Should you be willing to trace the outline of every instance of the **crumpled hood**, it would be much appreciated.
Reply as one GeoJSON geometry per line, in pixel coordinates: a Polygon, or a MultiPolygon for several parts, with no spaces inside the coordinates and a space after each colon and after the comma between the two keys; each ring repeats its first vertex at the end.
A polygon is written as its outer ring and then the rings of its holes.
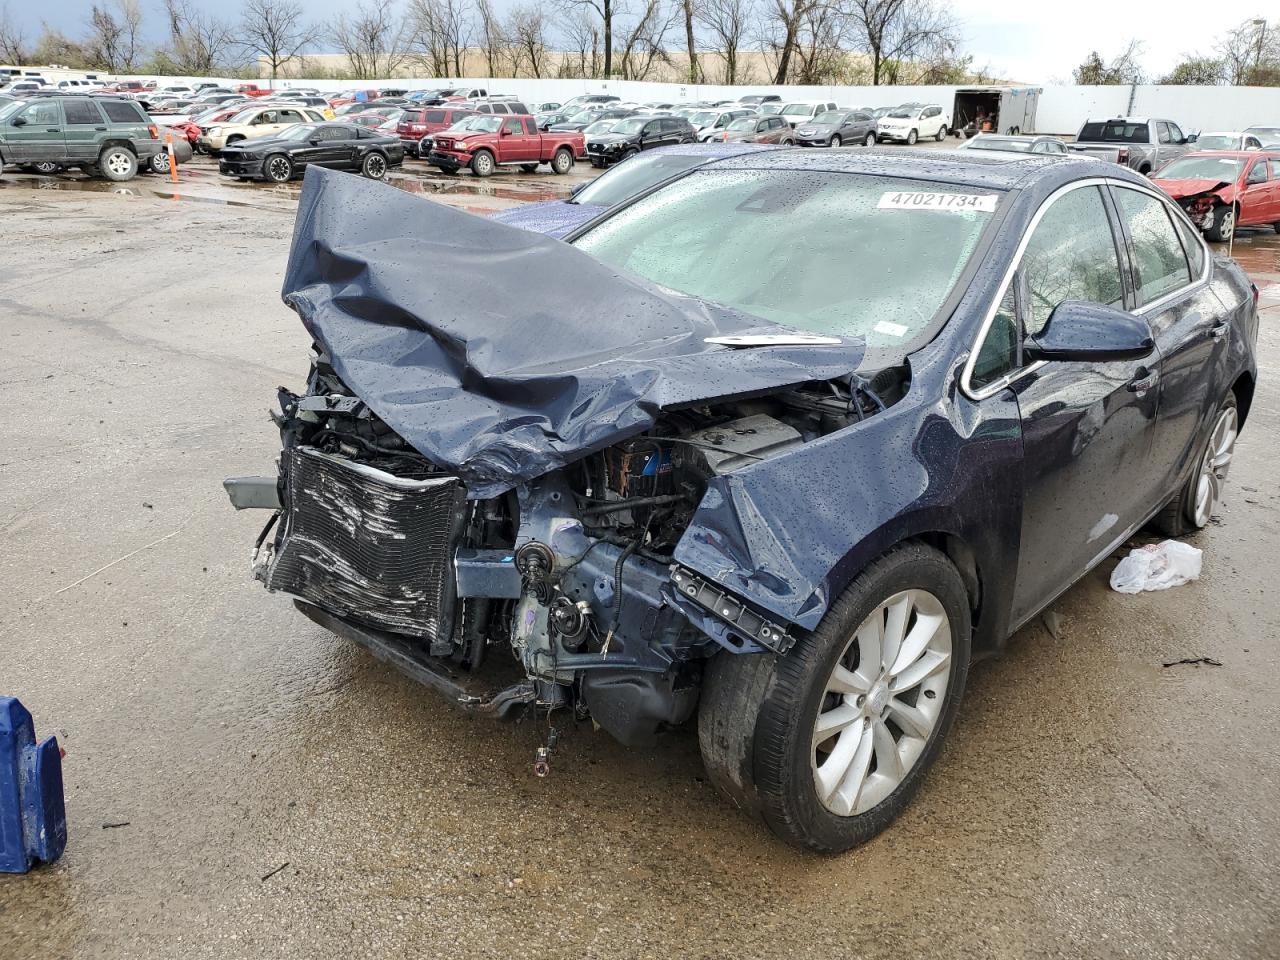
{"type": "Polygon", "coordinates": [[[1206,178],[1204,179],[1156,179],[1155,183],[1169,196],[1174,199],[1179,199],[1203,193],[1214,193],[1225,188],[1233,186],[1231,182],[1206,178]]]}
{"type": "Polygon", "coordinates": [[[605,265],[568,244],[411,196],[388,185],[313,166],[307,169],[282,293],[350,389],[407,442],[440,467],[456,471],[473,497],[490,497],[651,427],[661,409],[718,398],[761,393],[808,381],[847,376],[864,355],[863,342],[736,348],[705,342],[708,337],[753,333],[790,334],[797,332],[709,302],[682,296],[605,265]]]}

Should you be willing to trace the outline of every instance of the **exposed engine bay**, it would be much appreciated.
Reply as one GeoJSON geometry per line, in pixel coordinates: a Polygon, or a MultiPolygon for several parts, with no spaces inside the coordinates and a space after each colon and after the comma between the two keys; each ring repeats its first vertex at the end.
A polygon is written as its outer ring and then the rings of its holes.
{"type": "Polygon", "coordinates": [[[491,498],[471,498],[458,478],[415,450],[348,389],[318,346],[304,395],[280,390],[277,420],[284,441],[277,490],[280,508],[259,540],[254,572],[271,590],[293,595],[307,615],[402,667],[409,663],[445,679],[459,705],[505,715],[527,706],[574,709],[626,743],[643,743],[664,726],[684,722],[696,706],[702,661],[722,648],[732,652],[784,651],[792,640],[786,623],[677,564],[673,556],[711,480],[780,456],[875,415],[902,398],[908,386],[906,367],[888,368],[869,380],[856,376],[811,382],[748,399],[690,404],[662,413],[651,428],[491,498]],[[467,679],[508,651],[514,654],[518,680],[498,691],[471,693],[467,679]]]}

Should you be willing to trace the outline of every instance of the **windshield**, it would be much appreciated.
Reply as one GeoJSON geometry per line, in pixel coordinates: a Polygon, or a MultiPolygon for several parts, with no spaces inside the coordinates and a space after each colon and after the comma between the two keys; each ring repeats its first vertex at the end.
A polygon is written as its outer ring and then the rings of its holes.
{"type": "Polygon", "coordinates": [[[1280,128],[1270,127],[1251,127],[1244,131],[1257,137],[1265,144],[1270,144],[1280,142],[1280,128]]]}
{"type": "Polygon", "coordinates": [[[795,115],[812,116],[815,109],[814,105],[803,103],[792,103],[784,106],[781,112],[786,115],[795,115]]]}
{"type": "Polygon", "coordinates": [[[613,121],[612,132],[617,134],[630,135],[639,132],[647,121],[645,117],[617,121],[613,121]]]}
{"type": "Polygon", "coordinates": [[[836,125],[843,123],[844,113],[835,111],[827,111],[814,118],[815,124],[836,125]]]}
{"type": "Polygon", "coordinates": [[[1228,182],[1234,182],[1240,173],[1242,161],[1235,158],[1225,157],[1192,156],[1175,159],[1156,173],[1155,179],[1201,179],[1228,182]]]}
{"type": "Polygon", "coordinates": [[[1114,122],[1091,122],[1084,125],[1077,139],[1078,141],[1097,142],[1145,143],[1151,142],[1147,123],[1126,123],[1122,121],[1114,122]]]}
{"type": "Polygon", "coordinates": [[[573,242],[607,264],[639,274],[664,287],[739,309],[767,320],[809,332],[865,337],[870,351],[898,357],[929,324],[963,272],[1002,194],[994,190],[871,176],[777,170],[737,171],[700,169],[632,203],[573,242]]]}
{"type": "Polygon", "coordinates": [[[229,119],[228,123],[233,124],[247,123],[256,117],[258,113],[258,108],[250,108],[235,114],[229,119]]]}
{"type": "Polygon", "coordinates": [[[279,132],[274,139],[288,140],[293,141],[301,141],[309,139],[318,126],[314,124],[294,124],[279,132]]]}
{"type": "Polygon", "coordinates": [[[1195,150],[1233,150],[1240,149],[1241,137],[1237,135],[1207,135],[1199,137],[1195,144],[1195,150]]]}
{"type": "Polygon", "coordinates": [[[1032,143],[1028,141],[1022,141],[1004,138],[986,137],[986,136],[973,138],[964,145],[969,149],[1030,152],[1032,143]]]}
{"type": "Polygon", "coordinates": [[[611,206],[624,201],[671,177],[707,162],[707,157],[698,155],[646,152],[632,158],[625,163],[615,166],[579,191],[570,202],[575,203],[611,206]]]}
{"type": "Polygon", "coordinates": [[[782,105],[775,103],[766,103],[759,106],[757,112],[762,115],[779,115],[782,111],[782,105]]]}
{"type": "Polygon", "coordinates": [[[757,121],[755,118],[740,118],[731,122],[728,127],[728,130],[733,131],[754,132],[757,121]]]}
{"type": "Polygon", "coordinates": [[[618,121],[614,119],[596,121],[584,128],[583,133],[590,135],[601,134],[609,132],[618,121]]]}
{"type": "Polygon", "coordinates": [[[696,127],[708,125],[714,122],[719,115],[717,112],[709,111],[700,111],[689,117],[690,122],[696,127]]]}
{"type": "Polygon", "coordinates": [[[887,117],[901,119],[913,118],[917,115],[915,110],[903,108],[896,108],[886,113],[887,117]]]}
{"type": "Polygon", "coordinates": [[[498,131],[505,117],[494,115],[478,115],[469,118],[465,121],[454,126],[454,130],[464,129],[474,131],[492,133],[498,131]]]}

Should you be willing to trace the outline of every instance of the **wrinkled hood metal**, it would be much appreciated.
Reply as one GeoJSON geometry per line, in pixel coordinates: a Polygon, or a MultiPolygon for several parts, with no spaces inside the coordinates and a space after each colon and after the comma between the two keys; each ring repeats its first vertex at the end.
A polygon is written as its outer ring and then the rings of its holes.
{"type": "Polygon", "coordinates": [[[1154,181],[1165,193],[1173,199],[1182,199],[1201,194],[1211,194],[1232,186],[1232,181],[1222,181],[1209,178],[1201,179],[1158,179],[1154,181]]]}
{"type": "Polygon", "coordinates": [[[735,348],[706,342],[710,336],[787,333],[795,331],[716,304],[666,291],[638,277],[614,269],[562,242],[465,213],[362,178],[313,167],[306,172],[282,295],[326,352],[342,381],[397,433],[431,461],[460,475],[472,497],[490,497],[652,427],[660,410],[720,398],[760,394],[795,384],[844,376],[856,369],[865,351],[860,340],[837,344],[735,348]]]}
{"type": "Polygon", "coordinates": [[[540,233],[553,238],[562,238],[608,209],[603,205],[567,202],[562,199],[533,204],[525,204],[495,213],[489,217],[493,221],[540,233]]]}

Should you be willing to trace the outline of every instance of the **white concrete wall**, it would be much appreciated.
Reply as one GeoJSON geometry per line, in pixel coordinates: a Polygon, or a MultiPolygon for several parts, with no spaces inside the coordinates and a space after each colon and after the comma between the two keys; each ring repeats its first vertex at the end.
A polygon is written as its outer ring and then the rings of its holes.
{"type": "MultiPolygon", "coordinates": [[[[318,80],[281,80],[274,85],[281,89],[305,86],[328,92],[363,87],[421,88],[451,85],[483,87],[492,93],[516,95],[527,102],[562,101],[586,93],[611,93],[625,100],[677,102],[710,99],[734,99],[746,93],[775,93],[787,100],[832,100],[842,106],[890,106],[909,101],[940,103],[949,113],[957,86],[729,86],[593,80],[482,78],[424,78],[380,81],[318,80]]],[[[1234,130],[1253,125],[1280,125],[1280,88],[1176,86],[1063,86],[1044,86],[1038,100],[1036,132],[1074,134],[1085,119],[1131,114],[1169,118],[1188,131],[1234,130]]],[[[78,75],[73,72],[47,70],[44,76],[58,79],[78,75]]],[[[162,84],[191,79],[142,76],[135,79],[154,79],[162,84]]]]}

